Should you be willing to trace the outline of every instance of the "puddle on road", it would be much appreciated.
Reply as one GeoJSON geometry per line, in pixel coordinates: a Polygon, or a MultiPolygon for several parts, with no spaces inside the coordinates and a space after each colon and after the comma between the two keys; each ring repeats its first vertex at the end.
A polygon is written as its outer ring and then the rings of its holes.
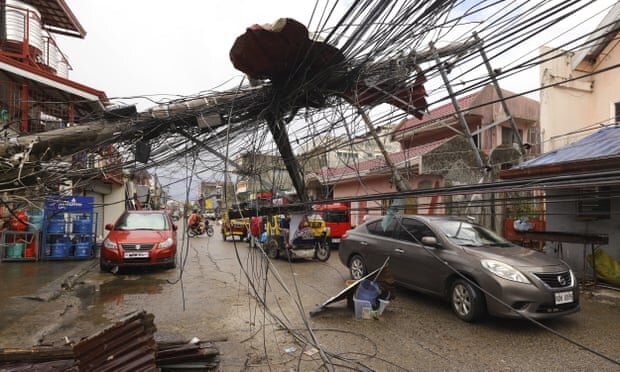
{"type": "Polygon", "coordinates": [[[162,292],[165,285],[169,285],[165,279],[150,277],[147,275],[119,275],[103,283],[87,283],[75,288],[75,295],[80,300],[79,310],[83,319],[86,319],[96,325],[108,324],[110,320],[118,317],[118,311],[114,308],[120,308],[128,303],[135,303],[139,298],[147,295],[158,294],[162,292]]]}

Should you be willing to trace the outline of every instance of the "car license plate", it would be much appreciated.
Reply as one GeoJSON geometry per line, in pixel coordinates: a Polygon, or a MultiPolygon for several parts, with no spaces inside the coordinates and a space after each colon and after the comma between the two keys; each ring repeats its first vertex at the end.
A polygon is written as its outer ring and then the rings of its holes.
{"type": "Polygon", "coordinates": [[[340,241],[340,239],[338,238],[332,238],[332,242],[335,243],[339,243],[340,241]]]}
{"type": "Polygon", "coordinates": [[[149,252],[125,252],[124,254],[124,258],[148,258],[149,256],[149,252]]]}
{"type": "Polygon", "coordinates": [[[572,291],[568,291],[566,292],[556,292],[555,295],[555,304],[558,305],[568,303],[572,303],[574,300],[572,291]]]}

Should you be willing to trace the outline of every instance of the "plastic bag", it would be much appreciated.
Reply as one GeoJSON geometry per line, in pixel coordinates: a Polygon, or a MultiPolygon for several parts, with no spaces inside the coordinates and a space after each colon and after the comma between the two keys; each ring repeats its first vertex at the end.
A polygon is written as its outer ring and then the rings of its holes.
{"type": "MultiPolygon", "coordinates": [[[[614,285],[620,286],[620,262],[616,261],[613,257],[609,256],[604,250],[600,249],[596,249],[594,252],[595,265],[595,269],[598,277],[614,285]]],[[[592,267],[592,256],[590,253],[586,258],[592,267]]]]}

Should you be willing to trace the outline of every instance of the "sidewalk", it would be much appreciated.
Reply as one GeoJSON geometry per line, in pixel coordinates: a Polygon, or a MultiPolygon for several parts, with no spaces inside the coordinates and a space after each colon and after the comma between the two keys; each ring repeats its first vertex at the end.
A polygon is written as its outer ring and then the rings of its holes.
{"type": "Polygon", "coordinates": [[[614,305],[620,307],[620,289],[616,289],[608,288],[603,285],[602,286],[592,287],[594,286],[586,287],[581,289],[581,296],[590,300],[593,301],[605,304],[614,305]]]}
{"type": "Polygon", "coordinates": [[[6,303],[6,300],[13,297],[25,297],[37,299],[43,301],[48,301],[57,296],[64,286],[63,283],[79,276],[91,269],[97,264],[97,260],[93,260],[65,261],[12,262],[0,262],[0,299],[1,303],[6,303]]]}

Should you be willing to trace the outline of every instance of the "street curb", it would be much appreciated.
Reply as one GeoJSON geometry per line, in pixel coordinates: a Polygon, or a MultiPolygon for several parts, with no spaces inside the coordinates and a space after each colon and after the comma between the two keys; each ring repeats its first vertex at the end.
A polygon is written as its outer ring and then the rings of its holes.
{"type": "Polygon", "coordinates": [[[601,303],[613,306],[617,306],[620,307],[620,291],[608,289],[598,287],[593,289],[582,289],[581,295],[590,301],[601,303]]]}
{"type": "Polygon", "coordinates": [[[47,302],[48,302],[57,298],[62,294],[62,292],[73,287],[80,278],[97,266],[97,262],[90,261],[84,261],[84,262],[57,279],[51,282],[38,290],[35,295],[27,296],[21,296],[24,298],[47,302]]]}

